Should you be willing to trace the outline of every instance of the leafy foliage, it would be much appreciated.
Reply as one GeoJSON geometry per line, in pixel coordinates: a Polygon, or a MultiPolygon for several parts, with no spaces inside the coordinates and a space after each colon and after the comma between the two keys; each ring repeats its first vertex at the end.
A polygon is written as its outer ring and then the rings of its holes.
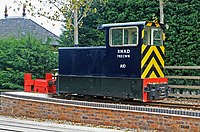
{"type": "Polygon", "coordinates": [[[55,54],[54,55],[53,50],[52,45],[51,47],[49,43],[43,43],[42,40],[38,40],[34,37],[31,35],[27,35],[26,37],[20,38],[16,38],[12,37],[4,39],[0,39],[0,88],[13,89],[23,89],[23,81],[24,73],[33,73],[33,76],[39,78],[43,78],[44,74],[47,72],[51,72],[52,70],[53,69],[57,67],[57,58],[55,54]]]}
{"type": "MultiPolygon", "coordinates": [[[[150,1],[150,0],[147,2],[143,0],[122,0],[110,0],[105,4],[101,4],[97,1],[98,4],[95,5],[96,9],[97,7],[97,12],[94,14],[90,14],[84,18],[83,17],[83,21],[84,25],[79,29],[79,39],[80,45],[78,46],[90,46],[105,45],[104,36],[105,35],[103,31],[99,30],[97,30],[97,26],[98,26],[105,23],[109,23],[126,22],[133,21],[150,20],[155,13],[158,17],[159,13],[158,11],[159,9],[158,2],[156,1],[150,1]],[[152,8],[146,8],[148,7],[154,7],[152,8]]],[[[62,39],[65,44],[67,41],[67,46],[68,46],[73,42],[73,38],[71,37],[70,37],[73,31],[67,30],[64,31],[66,32],[63,32],[62,36],[67,36],[67,38],[62,39]]]]}
{"type": "MultiPolygon", "coordinates": [[[[178,1],[178,2],[171,0],[169,0],[166,4],[166,13],[165,15],[166,21],[170,26],[169,30],[167,30],[166,35],[167,35],[166,46],[166,56],[165,61],[166,65],[193,66],[199,66],[200,64],[200,51],[199,53],[200,45],[200,18],[199,13],[200,5],[200,1],[196,0],[190,0],[178,1]]],[[[173,75],[194,76],[200,76],[200,74],[199,70],[167,70],[166,73],[168,75],[173,75]]],[[[169,84],[181,84],[181,85],[185,84],[190,85],[200,85],[200,82],[197,80],[179,80],[171,79],[169,84]]]]}

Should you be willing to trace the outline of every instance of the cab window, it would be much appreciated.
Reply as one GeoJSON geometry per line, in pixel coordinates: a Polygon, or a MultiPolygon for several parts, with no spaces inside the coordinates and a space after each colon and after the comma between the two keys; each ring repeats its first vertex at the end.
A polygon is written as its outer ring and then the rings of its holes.
{"type": "Polygon", "coordinates": [[[153,41],[152,44],[156,46],[161,46],[162,44],[162,33],[161,29],[152,29],[152,37],[150,38],[154,38],[151,40],[153,41]]]}
{"type": "Polygon", "coordinates": [[[137,46],[138,44],[138,28],[136,27],[118,27],[114,28],[111,28],[110,31],[109,38],[110,40],[109,44],[110,42],[110,46],[137,46]]]}
{"type": "Polygon", "coordinates": [[[149,27],[145,27],[144,32],[144,36],[143,43],[147,45],[163,46],[161,45],[163,45],[163,41],[162,36],[163,32],[161,28],[149,27]]]}

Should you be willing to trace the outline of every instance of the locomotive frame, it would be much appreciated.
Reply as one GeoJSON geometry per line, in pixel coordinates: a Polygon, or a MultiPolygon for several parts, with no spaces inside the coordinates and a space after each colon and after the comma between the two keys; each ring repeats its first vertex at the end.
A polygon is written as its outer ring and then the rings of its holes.
{"type": "Polygon", "coordinates": [[[59,48],[59,72],[57,80],[57,92],[63,94],[72,94],[90,96],[98,96],[118,98],[124,99],[127,98],[139,100],[145,102],[166,98],[168,95],[168,79],[164,77],[163,71],[164,67],[164,40],[165,38],[164,33],[159,23],[155,22],[150,22],[143,21],[139,22],[118,23],[110,24],[104,24],[97,28],[105,30],[106,36],[106,46],[96,47],[63,47],[59,48]]]}

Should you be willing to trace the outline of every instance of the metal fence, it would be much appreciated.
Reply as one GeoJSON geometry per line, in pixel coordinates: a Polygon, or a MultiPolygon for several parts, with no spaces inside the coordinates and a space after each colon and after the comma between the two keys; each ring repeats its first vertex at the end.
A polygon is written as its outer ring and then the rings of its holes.
{"type": "MultiPolygon", "coordinates": [[[[195,98],[200,98],[200,86],[188,85],[187,84],[183,85],[171,85],[169,84],[172,89],[184,89],[195,90],[199,91],[199,93],[197,92],[190,93],[184,92],[184,94],[176,93],[171,93],[168,95],[173,96],[188,97],[195,98]]],[[[200,66],[165,66],[165,69],[180,70],[200,70],[200,66]]],[[[200,76],[166,76],[167,78],[172,79],[185,79],[200,80],[200,76]]]]}

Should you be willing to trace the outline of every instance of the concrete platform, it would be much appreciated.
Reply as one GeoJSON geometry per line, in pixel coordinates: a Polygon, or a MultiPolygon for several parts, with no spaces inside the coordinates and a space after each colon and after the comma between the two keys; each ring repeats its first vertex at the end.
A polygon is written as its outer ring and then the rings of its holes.
{"type": "Polygon", "coordinates": [[[23,132],[59,132],[124,132],[120,130],[109,129],[103,128],[99,128],[91,127],[81,126],[65,124],[58,124],[50,122],[41,122],[26,120],[18,118],[14,118],[6,116],[1,116],[0,114],[0,132],[12,131],[23,132]]]}
{"type": "Polygon", "coordinates": [[[34,93],[19,91],[21,92],[1,92],[3,93],[7,94],[5,93],[15,95],[24,96],[37,97],[48,98],[52,97],[51,96],[47,94],[38,93],[34,93]]]}

